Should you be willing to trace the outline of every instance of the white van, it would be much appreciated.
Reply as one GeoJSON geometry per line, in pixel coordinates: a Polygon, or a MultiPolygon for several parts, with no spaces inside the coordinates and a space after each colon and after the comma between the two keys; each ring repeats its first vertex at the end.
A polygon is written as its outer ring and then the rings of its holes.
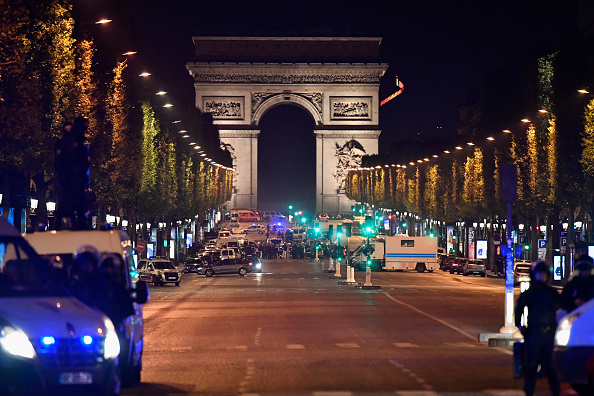
{"type": "Polygon", "coordinates": [[[60,282],[49,263],[41,259],[31,247],[6,220],[0,217],[0,395],[46,394],[67,394],[76,390],[78,394],[119,394],[120,382],[117,373],[117,358],[120,353],[120,342],[111,320],[103,313],[89,308],[71,295],[60,282]]]}
{"type": "Polygon", "coordinates": [[[117,330],[121,332],[123,342],[119,359],[119,364],[122,377],[122,383],[126,386],[138,384],[140,380],[142,364],[143,344],[143,315],[142,304],[148,300],[148,285],[140,279],[132,254],[132,243],[125,232],[88,230],[78,231],[58,231],[38,232],[24,235],[25,238],[41,256],[52,261],[66,279],[70,276],[70,265],[73,259],[73,253],[82,246],[89,245],[97,249],[103,259],[108,257],[114,259],[120,281],[130,293],[134,300],[134,315],[126,317],[121,324],[115,324],[117,330]]]}

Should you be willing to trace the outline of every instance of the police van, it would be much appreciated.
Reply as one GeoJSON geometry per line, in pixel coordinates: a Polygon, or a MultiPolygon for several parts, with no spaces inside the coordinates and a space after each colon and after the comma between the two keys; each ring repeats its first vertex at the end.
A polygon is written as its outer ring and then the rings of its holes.
{"type": "Polygon", "coordinates": [[[115,325],[121,337],[121,352],[119,356],[119,366],[123,385],[128,386],[139,384],[141,377],[142,359],[144,340],[143,313],[142,304],[148,300],[148,285],[140,279],[132,254],[132,245],[128,235],[124,232],[115,231],[83,230],[78,231],[64,230],[60,231],[37,232],[23,235],[29,244],[43,257],[51,261],[55,270],[67,281],[72,274],[71,269],[73,258],[73,253],[79,248],[86,245],[94,247],[101,254],[101,261],[107,258],[111,258],[115,264],[119,282],[129,291],[134,301],[134,314],[124,319],[122,323],[115,325]]]}

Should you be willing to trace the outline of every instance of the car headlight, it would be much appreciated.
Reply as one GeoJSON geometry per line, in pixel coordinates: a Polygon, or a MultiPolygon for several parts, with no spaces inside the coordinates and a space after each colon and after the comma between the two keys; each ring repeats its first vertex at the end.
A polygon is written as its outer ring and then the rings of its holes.
{"type": "Polygon", "coordinates": [[[259,262],[257,263],[256,263],[255,267],[256,269],[260,269],[261,267],[261,263],[259,262]]]}
{"type": "Polygon", "coordinates": [[[561,320],[556,331],[555,338],[555,344],[558,346],[567,346],[570,338],[571,330],[573,323],[578,319],[579,315],[578,313],[567,316],[561,320]]]}
{"type": "Polygon", "coordinates": [[[106,330],[104,346],[104,359],[113,359],[119,356],[120,350],[120,342],[114,327],[110,319],[104,318],[104,323],[106,330]]]}
{"type": "Polygon", "coordinates": [[[1,327],[0,334],[0,345],[3,350],[9,354],[30,359],[35,356],[35,351],[27,335],[20,329],[9,326],[1,327]]]}

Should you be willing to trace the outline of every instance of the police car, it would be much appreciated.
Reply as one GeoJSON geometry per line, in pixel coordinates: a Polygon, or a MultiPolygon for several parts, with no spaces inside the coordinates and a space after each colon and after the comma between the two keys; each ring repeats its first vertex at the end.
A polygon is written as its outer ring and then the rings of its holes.
{"type": "Polygon", "coordinates": [[[167,284],[175,284],[175,286],[179,286],[181,281],[181,277],[175,266],[173,264],[169,259],[161,258],[153,258],[151,259],[140,259],[138,265],[138,270],[140,277],[140,279],[148,283],[151,283],[156,286],[160,285],[163,286],[167,284]]]}
{"type": "Polygon", "coordinates": [[[117,358],[120,353],[120,343],[112,322],[105,314],[86,306],[65,290],[48,262],[41,259],[31,247],[7,221],[0,217],[0,395],[46,394],[89,393],[119,394],[120,382],[117,372],[117,358]]]}
{"type": "Polygon", "coordinates": [[[581,394],[586,395],[590,395],[594,394],[594,300],[591,300],[563,317],[559,322],[555,336],[555,346],[553,354],[553,359],[560,381],[570,383],[575,390],[581,394]]]}

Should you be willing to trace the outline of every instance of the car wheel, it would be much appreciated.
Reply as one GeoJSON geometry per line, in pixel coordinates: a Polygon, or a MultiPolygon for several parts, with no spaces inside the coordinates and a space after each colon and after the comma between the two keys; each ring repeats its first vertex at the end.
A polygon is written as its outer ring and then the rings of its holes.
{"type": "Polygon", "coordinates": [[[205,276],[208,277],[212,277],[213,275],[213,271],[210,269],[209,269],[205,271],[205,276]]]}
{"type": "Polygon", "coordinates": [[[424,263],[417,263],[417,264],[415,269],[420,273],[424,272],[426,269],[426,267],[424,263]]]}
{"type": "Polygon", "coordinates": [[[247,273],[247,269],[243,267],[241,268],[240,268],[238,272],[240,276],[245,276],[247,273]]]}
{"type": "Polygon", "coordinates": [[[485,273],[481,273],[481,277],[485,277],[487,275],[485,273]]]}
{"type": "Polygon", "coordinates": [[[454,271],[452,270],[450,270],[450,274],[454,274],[454,271]]]}
{"type": "Polygon", "coordinates": [[[180,286],[180,282],[176,282],[175,285],[176,286],[180,286]]]}
{"type": "Polygon", "coordinates": [[[464,272],[461,274],[464,276],[468,276],[468,273],[464,272]]]}

